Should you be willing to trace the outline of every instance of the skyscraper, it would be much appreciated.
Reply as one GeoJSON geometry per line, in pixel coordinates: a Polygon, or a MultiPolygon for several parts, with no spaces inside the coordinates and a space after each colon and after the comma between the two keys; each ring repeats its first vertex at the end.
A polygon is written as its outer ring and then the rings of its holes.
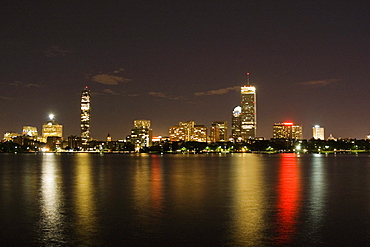
{"type": "Polygon", "coordinates": [[[256,119],[256,88],[249,83],[249,73],[247,73],[247,84],[241,87],[241,105],[235,108],[233,114],[233,119],[232,123],[233,127],[233,132],[232,134],[235,141],[247,141],[248,139],[252,139],[256,137],[257,120],[256,119]],[[240,109],[240,113],[238,112],[240,109]],[[240,123],[236,122],[240,121],[240,123]]]}
{"type": "Polygon", "coordinates": [[[90,91],[87,86],[86,86],[82,92],[81,97],[81,139],[82,145],[87,145],[91,138],[90,126],[91,110],[91,95],[90,91]]]}
{"type": "Polygon", "coordinates": [[[319,126],[320,125],[316,125],[312,128],[313,130],[313,138],[315,139],[319,139],[323,140],[325,139],[324,134],[324,128],[319,126]]]}

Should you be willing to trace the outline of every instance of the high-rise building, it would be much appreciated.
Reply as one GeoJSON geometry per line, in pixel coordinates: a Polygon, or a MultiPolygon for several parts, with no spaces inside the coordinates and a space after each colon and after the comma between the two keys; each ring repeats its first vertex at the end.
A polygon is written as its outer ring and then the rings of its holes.
{"type": "Polygon", "coordinates": [[[296,124],[289,122],[285,122],[281,123],[275,123],[273,127],[273,138],[276,139],[302,139],[302,127],[300,124],[296,124]]]}
{"type": "Polygon", "coordinates": [[[210,129],[210,138],[211,142],[223,142],[227,141],[227,123],[226,121],[222,121],[220,122],[213,122],[210,129]]]}
{"type": "Polygon", "coordinates": [[[131,142],[135,147],[135,151],[139,151],[141,148],[148,147],[152,145],[152,130],[150,127],[150,120],[134,120],[134,128],[131,130],[131,134],[130,138],[131,142]]]}
{"type": "Polygon", "coordinates": [[[22,136],[24,136],[28,138],[36,140],[38,136],[38,134],[37,127],[29,126],[23,126],[22,132],[22,136]]]}
{"type": "Polygon", "coordinates": [[[257,121],[256,116],[256,88],[249,83],[249,73],[247,73],[247,84],[241,87],[241,105],[235,108],[233,112],[233,122],[232,120],[233,131],[232,135],[235,141],[246,141],[249,139],[254,139],[256,136],[257,121]]]}
{"type": "Polygon", "coordinates": [[[241,100],[242,98],[241,105],[242,110],[241,115],[241,134],[242,140],[245,140],[252,139],[256,137],[256,89],[254,86],[248,85],[249,86],[245,86],[241,87],[241,100]]]}
{"type": "Polygon", "coordinates": [[[242,108],[239,106],[238,106],[234,108],[232,116],[232,137],[235,142],[239,142],[242,141],[241,134],[241,112],[242,108]]]}
{"type": "Polygon", "coordinates": [[[86,86],[82,92],[81,95],[81,141],[83,146],[87,144],[91,139],[90,125],[91,115],[91,95],[90,91],[87,86],[86,86]]]}
{"type": "Polygon", "coordinates": [[[48,137],[60,137],[61,139],[63,132],[63,126],[55,121],[54,119],[54,115],[52,114],[49,115],[50,120],[44,123],[42,127],[42,141],[45,142],[46,142],[48,137]]]}
{"type": "Polygon", "coordinates": [[[318,139],[325,140],[324,133],[324,128],[319,126],[320,125],[316,125],[312,128],[313,132],[313,137],[314,139],[318,139]]]}

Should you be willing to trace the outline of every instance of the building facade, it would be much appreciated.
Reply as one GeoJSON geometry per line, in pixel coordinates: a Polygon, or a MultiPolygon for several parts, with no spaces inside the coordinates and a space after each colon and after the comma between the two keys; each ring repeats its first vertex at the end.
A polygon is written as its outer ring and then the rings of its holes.
{"type": "Polygon", "coordinates": [[[29,126],[23,126],[22,131],[22,136],[24,136],[30,139],[36,140],[38,136],[38,134],[37,127],[29,126]]]}
{"type": "Polygon", "coordinates": [[[6,141],[11,141],[16,138],[20,136],[20,134],[15,132],[9,131],[4,133],[4,137],[3,140],[6,141]]]}
{"type": "Polygon", "coordinates": [[[134,120],[134,127],[131,131],[130,139],[132,144],[135,146],[135,150],[136,152],[140,151],[140,149],[151,146],[152,144],[152,132],[150,120],[134,120]]]}
{"type": "Polygon", "coordinates": [[[218,122],[213,122],[210,129],[210,141],[213,142],[224,142],[228,140],[227,131],[227,122],[225,121],[222,121],[218,122]]]}
{"type": "Polygon", "coordinates": [[[275,123],[273,126],[273,138],[276,139],[302,139],[302,127],[300,124],[296,124],[289,122],[285,122],[281,123],[275,123]]]}
{"type": "Polygon", "coordinates": [[[316,125],[312,128],[313,132],[313,137],[314,139],[318,139],[325,140],[324,133],[324,128],[319,126],[320,125],[316,125]]]}
{"type": "Polygon", "coordinates": [[[256,138],[257,120],[256,95],[256,88],[249,83],[249,73],[247,73],[247,83],[241,87],[241,105],[234,108],[232,118],[232,137],[235,142],[244,142],[256,138]]]}
{"type": "Polygon", "coordinates": [[[207,127],[204,125],[196,125],[195,121],[188,121],[186,122],[179,122],[179,125],[173,126],[172,125],[169,129],[170,140],[173,141],[191,141],[206,142],[207,140],[207,127]]]}
{"type": "Polygon", "coordinates": [[[242,141],[241,132],[241,112],[242,108],[239,106],[238,106],[234,108],[232,115],[232,137],[235,143],[236,142],[240,142],[242,141]]]}
{"type": "Polygon", "coordinates": [[[81,95],[81,142],[83,146],[86,146],[87,144],[91,139],[90,123],[91,119],[91,93],[87,86],[86,86],[82,92],[81,95]]]}
{"type": "Polygon", "coordinates": [[[46,143],[48,137],[58,137],[62,138],[63,134],[63,126],[55,121],[53,116],[50,116],[50,120],[43,124],[42,127],[42,141],[46,143]]]}
{"type": "Polygon", "coordinates": [[[241,112],[240,119],[241,123],[240,134],[243,142],[249,139],[254,139],[256,136],[256,129],[257,125],[256,118],[256,89],[254,86],[248,85],[249,86],[245,86],[241,87],[241,112]]]}

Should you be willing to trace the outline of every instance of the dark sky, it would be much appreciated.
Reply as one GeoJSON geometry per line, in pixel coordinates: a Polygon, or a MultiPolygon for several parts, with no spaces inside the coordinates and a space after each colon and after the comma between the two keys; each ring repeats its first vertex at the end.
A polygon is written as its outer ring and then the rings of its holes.
{"type": "Polygon", "coordinates": [[[369,4],[365,1],[148,1],[52,1],[46,4],[39,1],[7,1],[0,6],[0,67],[0,133],[12,130],[20,133],[23,125],[37,126],[40,131],[50,112],[54,113],[58,122],[64,125],[64,136],[80,134],[80,92],[87,84],[93,93],[92,136],[103,141],[109,131],[114,140],[121,139],[130,133],[134,119],[151,119],[154,135],[168,135],[168,127],[182,121],[194,120],[198,124],[210,125],[212,121],[231,121],[232,109],[240,103],[240,86],[246,82],[245,72],[250,72],[250,82],[257,87],[257,135],[272,138],[272,126],[274,122],[291,121],[302,124],[305,138],[312,138],[312,126],[316,124],[325,126],[325,136],[364,138],[370,133],[370,82],[370,27],[369,4]]]}

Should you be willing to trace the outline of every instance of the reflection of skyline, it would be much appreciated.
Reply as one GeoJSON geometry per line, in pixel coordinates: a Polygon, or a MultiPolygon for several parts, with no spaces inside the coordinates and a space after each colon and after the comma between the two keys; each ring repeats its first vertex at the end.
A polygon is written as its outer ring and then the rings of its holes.
{"type": "Polygon", "coordinates": [[[321,246],[334,245],[364,246],[369,233],[367,208],[368,202],[368,155],[307,155],[285,154],[270,155],[254,154],[188,155],[94,155],[81,153],[70,155],[51,154],[35,155],[0,155],[0,196],[3,200],[0,209],[2,223],[0,229],[2,233],[1,246],[8,242],[15,246],[46,246],[55,245],[82,246],[121,246],[130,243],[149,245],[181,245],[216,246],[224,244],[234,246],[294,246],[298,245],[321,246]]]}
{"type": "Polygon", "coordinates": [[[266,226],[265,223],[265,209],[266,207],[264,198],[265,194],[262,175],[263,171],[263,166],[258,159],[258,157],[249,154],[247,163],[243,154],[243,157],[238,157],[235,165],[234,176],[235,178],[233,192],[233,196],[234,202],[232,215],[235,226],[234,233],[236,243],[243,245],[260,245],[263,237],[263,231],[266,226]]]}
{"type": "Polygon", "coordinates": [[[278,226],[277,231],[278,235],[276,241],[277,244],[286,244],[290,242],[295,234],[296,230],[297,219],[300,208],[300,199],[301,195],[300,180],[298,158],[295,154],[285,153],[287,154],[281,154],[280,170],[278,179],[279,179],[277,187],[278,196],[277,209],[277,224],[278,226]]]}
{"type": "Polygon", "coordinates": [[[151,192],[152,206],[154,210],[158,212],[162,209],[162,179],[160,158],[157,156],[152,156],[151,163],[151,192]]]}
{"type": "Polygon", "coordinates": [[[92,166],[91,159],[91,155],[84,153],[86,154],[80,154],[76,156],[76,174],[74,183],[76,184],[75,198],[74,199],[76,211],[77,221],[77,226],[75,230],[80,239],[85,243],[91,245],[96,244],[93,240],[97,230],[97,220],[96,209],[95,192],[94,185],[91,172],[92,166]]]}
{"type": "Polygon", "coordinates": [[[322,223],[325,212],[325,208],[326,192],[327,189],[325,172],[324,167],[325,165],[323,161],[323,156],[319,154],[314,154],[312,161],[312,169],[310,178],[311,182],[310,183],[310,187],[309,192],[310,190],[309,198],[310,202],[309,213],[309,217],[311,225],[312,230],[311,230],[310,234],[317,236],[319,231],[321,231],[322,223]]]}
{"type": "Polygon", "coordinates": [[[50,243],[62,244],[65,239],[64,233],[65,223],[65,216],[61,213],[63,210],[64,195],[61,189],[61,175],[59,167],[60,165],[60,158],[52,154],[44,154],[42,157],[41,191],[41,215],[42,215],[40,225],[42,235],[41,237],[45,242],[50,243]]]}
{"type": "Polygon", "coordinates": [[[163,216],[162,207],[163,209],[163,201],[161,165],[161,161],[158,156],[154,155],[152,156],[148,155],[144,155],[140,160],[136,160],[135,169],[135,174],[133,179],[133,183],[134,187],[132,192],[134,196],[134,208],[137,212],[137,221],[144,226],[150,224],[160,225],[160,221],[163,216]]]}

